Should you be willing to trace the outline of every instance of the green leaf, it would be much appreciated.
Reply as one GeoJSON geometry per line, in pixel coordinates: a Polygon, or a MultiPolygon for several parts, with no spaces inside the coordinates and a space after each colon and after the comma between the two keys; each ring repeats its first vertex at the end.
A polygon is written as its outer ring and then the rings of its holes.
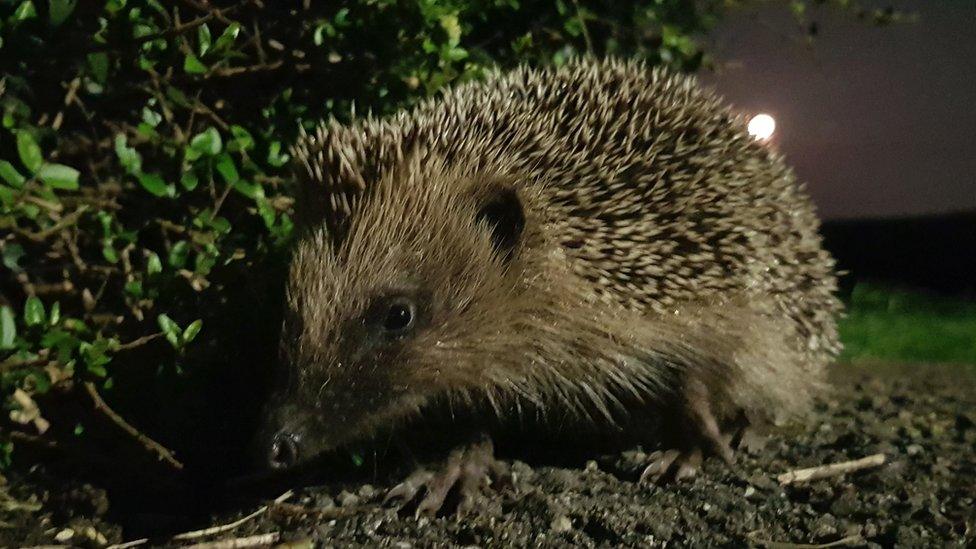
{"type": "Polygon", "coordinates": [[[48,317],[48,323],[52,326],[57,325],[60,320],[61,316],[60,308],[60,304],[57,300],[51,307],[48,317]]]}
{"type": "Polygon", "coordinates": [[[259,184],[249,182],[245,180],[239,180],[233,184],[233,188],[253,200],[264,199],[264,188],[259,184]]]}
{"type": "Polygon", "coordinates": [[[132,297],[136,299],[143,297],[143,286],[141,281],[137,280],[133,280],[126,283],[123,289],[125,293],[132,297]]]}
{"type": "Polygon", "coordinates": [[[113,343],[118,344],[114,339],[98,339],[92,343],[82,342],[79,346],[79,351],[81,354],[88,372],[98,377],[105,377],[107,374],[105,367],[112,359],[106,352],[113,343]]]}
{"type": "Polygon", "coordinates": [[[16,335],[16,329],[15,318],[13,309],[9,306],[0,306],[0,349],[5,350],[13,349],[16,335]]]}
{"type": "Polygon", "coordinates": [[[192,161],[204,156],[214,156],[220,153],[223,147],[221,136],[215,128],[211,127],[206,130],[196,135],[191,139],[189,147],[186,152],[186,159],[192,161]]]}
{"type": "Polygon", "coordinates": [[[12,22],[18,23],[37,16],[36,8],[31,0],[26,0],[20,4],[14,12],[10,19],[12,22]]]}
{"type": "Polygon", "coordinates": [[[31,296],[26,301],[24,309],[24,320],[26,325],[31,326],[36,326],[44,323],[46,316],[43,302],[35,296],[31,296]]]}
{"type": "Polygon", "coordinates": [[[251,134],[244,128],[238,125],[232,125],[230,129],[232,135],[234,139],[228,146],[227,148],[235,151],[248,150],[254,147],[255,142],[251,134]]]}
{"type": "Polygon", "coordinates": [[[178,269],[183,268],[186,264],[189,252],[187,243],[184,239],[174,244],[170,250],[168,256],[168,262],[171,267],[178,269]]]}
{"type": "MultiPolygon", "coordinates": [[[[15,201],[16,191],[13,189],[4,185],[0,185],[0,204],[8,205],[12,205],[15,201]]],[[[29,207],[30,205],[24,205],[29,207]]],[[[27,217],[30,217],[29,213],[27,217]]]]}
{"type": "Polygon", "coordinates": [[[138,181],[145,190],[158,197],[171,197],[175,196],[175,187],[166,183],[159,174],[151,173],[142,173],[137,176],[138,181]]]}
{"type": "Polygon", "coordinates": [[[34,369],[27,375],[33,383],[33,389],[36,394],[44,394],[48,392],[51,386],[50,378],[47,373],[42,370],[38,370],[34,369]]]}
{"type": "Polygon", "coordinates": [[[222,217],[216,217],[211,220],[210,224],[212,228],[216,231],[221,234],[228,234],[232,227],[230,223],[226,218],[222,217]]]}
{"type": "Polygon", "coordinates": [[[0,177],[13,187],[19,189],[22,187],[26,179],[11,163],[5,160],[0,160],[0,177]]]}
{"type": "Polygon", "coordinates": [[[157,322],[165,337],[175,349],[179,349],[181,345],[181,331],[178,325],[167,315],[164,313],[157,316],[157,322]]]}
{"type": "Polygon", "coordinates": [[[52,188],[63,190],[78,190],[79,171],[66,165],[50,163],[43,163],[37,171],[37,177],[52,188]]]}
{"type": "Polygon", "coordinates": [[[3,247],[2,259],[3,265],[12,271],[17,272],[22,270],[19,264],[19,260],[26,254],[23,248],[20,244],[12,243],[8,243],[3,247]]]}
{"type": "Polygon", "coordinates": [[[234,162],[230,155],[226,153],[224,153],[219,156],[215,167],[218,172],[228,184],[233,185],[240,179],[238,171],[234,162]]]}
{"type": "Polygon", "coordinates": [[[187,53],[184,62],[183,67],[184,71],[190,74],[201,74],[207,72],[207,67],[192,53],[187,53]]]}
{"type": "Polygon", "coordinates": [[[187,191],[191,191],[195,189],[199,184],[199,180],[195,173],[191,171],[188,171],[183,174],[181,178],[181,184],[187,191]]]}
{"type": "Polygon", "coordinates": [[[146,270],[147,274],[151,275],[156,274],[162,272],[162,264],[159,255],[154,252],[149,252],[147,257],[146,270]]]}
{"type": "Polygon", "coordinates": [[[214,43],[212,49],[215,52],[219,52],[231,46],[240,32],[241,27],[239,23],[235,22],[227,26],[223,32],[214,43]]]}
{"type": "Polygon", "coordinates": [[[149,126],[155,128],[162,120],[162,115],[145,106],[142,110],[142,120],[149,126]]]}
{"type": "Polygon", "coordinates": [[[209,28],[206,23],[204,23],[198,27],[199,56],[202,57],[209,51],[211,44],[211,33],[209,28]]]}
{"type": "Polygon", "coordinates": [[[267,160],[270,165],[274,167],[281,167],[288,161],[289,157],[287,153],[281,153],[282,144],[278,141],[274,141],[269,144],[269,150],[267,160]]]}
{"type": "Polygon", "coordinates": [[[78,0],[49,0],[49,20],[51,25],[55,27],[60,26],[71,14],[75,8],[78,0]]]}
{"type": "Polygon", "coordinates": [[[34,138],[30,133],[24,130],[19,130],[16,136],[17,148],[20,159],[24,166],[32,173],[36,172],[41,166],[43,162],[43,158],[41,150],[34,138]]]}
{"type": "Polygon", "coordinates": [[[461,29],[456,12],[455,14],[445,15],[441,16],[439,21],[440,25],[447,35],[448,37],[448,44],[452,46],[456,46],[459,44],[461,35],[461,29]]]}
{"type": "Polygon", "coordinates": [[[103,244],[102,251],[103,257],[109,262],[113,264],[118,263],[119,259],[118,253],[113,246],[111,240],[106,240],[103,244]]]}
{"type": "Polygon", "coordinates": [[[187,326],[182,335],[183,339],[185,343],[189,343],[193,341],[198,334],[202,328],[203,323],[201,319],[197,319],[187,326]]]}
{"type": "Polygon", "coordinates": [[[109,70],[109,59],[107,53],[102,52],[88,54],[87,59],[88,65],[92,76],[96,82],[103,85],[107,82],[109,70]]]}
{"type": "Polygon", "coordinates": [[[142,159],[140,154],[135,148],[127,146],[127,139],[125,135],[120,133],[116,135],[114,142],[114,146],[116,154],[119,160],[126,172],[132,175],[136,175],[140,173],[142,169],[142,159]]]}

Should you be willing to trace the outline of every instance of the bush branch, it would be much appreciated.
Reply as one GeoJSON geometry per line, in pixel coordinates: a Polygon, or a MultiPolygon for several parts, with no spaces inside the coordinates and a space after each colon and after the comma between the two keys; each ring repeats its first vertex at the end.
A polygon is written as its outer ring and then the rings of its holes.
{"type": "Polygon", "coordinates": [[[168,463],[174,468],[178,470],[182,470],[184,465],[174,457],[171,451],[152,439],[142,433],[123,418],[111,408],[106,403],[96,389],[92,382],[84,382],[86,390],[92,399],[96,410],[101,412],[127,433],[138,441],[148,450],[158,455],[160,459],[168,463]]]}

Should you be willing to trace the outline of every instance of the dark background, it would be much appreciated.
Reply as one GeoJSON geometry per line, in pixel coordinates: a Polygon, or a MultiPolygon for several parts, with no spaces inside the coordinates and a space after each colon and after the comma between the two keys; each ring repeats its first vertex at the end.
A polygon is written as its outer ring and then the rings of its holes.
{"type": "Polygon", "coordinates": [[[810,190],[825,221],[824,232],[828,248],[837,256],[840,268],[851,272],[843,282],[848,291],[857,280],[876,280],[970,297],[976,296],[976,1],[940,0],[936,1],[867,2],[867,6],[890,6],[916,15],[916,22],[874,27],[848,15],[821,8],[806,15],[817,27],[812,41],[805,40],[811,27],[799,24],[783,5],[740,11],[722,22],[710,38],[717,63],[716,71],[702,77],[745,113],[767,112],[775,116],[778,126],[771,145],[782,151],[810,190]]]}

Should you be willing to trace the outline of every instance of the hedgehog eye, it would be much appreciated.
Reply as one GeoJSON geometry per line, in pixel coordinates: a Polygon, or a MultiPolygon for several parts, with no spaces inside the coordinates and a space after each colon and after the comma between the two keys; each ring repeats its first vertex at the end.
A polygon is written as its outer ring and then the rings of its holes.
{"type": "Polygon", "coordinates": [[[415,308],[413,303],[404,299],[399,299],[390,303],[383,320],[383,326],[384,330],[391,334],[398,335],[406,331],[412,327],[416,315],[415,308]]]}

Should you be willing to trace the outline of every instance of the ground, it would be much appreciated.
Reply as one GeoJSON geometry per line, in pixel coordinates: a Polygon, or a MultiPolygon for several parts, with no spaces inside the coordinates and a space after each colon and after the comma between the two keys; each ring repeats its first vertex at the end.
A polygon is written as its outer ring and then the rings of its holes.
{"type": "MultiPolygon", "coordinates": [[[[738,546],[795,547],[826,546],[914,547],[927,546],[974,546],[976,539],[976,382],[971,369],[952,365],[841,365],[834,369],[834,392],[818,404],[815,416],[807,424],[774,431],[763,446],[741,453],[732,469],[717,460],[708,460],[701,475],[671,486],[645,486],[636,482],[647,455],[638,450],[597,457],[578,469],[513,463],[514,487],[489,495],[469,516],[420,519],[382,504],[384,483],[345,487],[324,486],[299,489],[284,503],[219,533],[176,540],[169,536],[151,540],[154,545],[175,545],[245,538],[252,542],[279,540],[301,546],[423,547],[432,546],[738,546]],[[804,484],[781,486],[776,476],[791,470],[855,459],[881,453],[887,460],[882,466],[804,484]]],[[[95,546],[132,540],[132,535],[113,522],[114,511],[104,491],[85,485],[58,493],[35,490],[12,476],[6,491],[12,499],[0,502],[0,545],[66,544],[95,546]]],[[[212,517],[210,525],[225,525],[256,510],[257,505],[212,517]]]]}

